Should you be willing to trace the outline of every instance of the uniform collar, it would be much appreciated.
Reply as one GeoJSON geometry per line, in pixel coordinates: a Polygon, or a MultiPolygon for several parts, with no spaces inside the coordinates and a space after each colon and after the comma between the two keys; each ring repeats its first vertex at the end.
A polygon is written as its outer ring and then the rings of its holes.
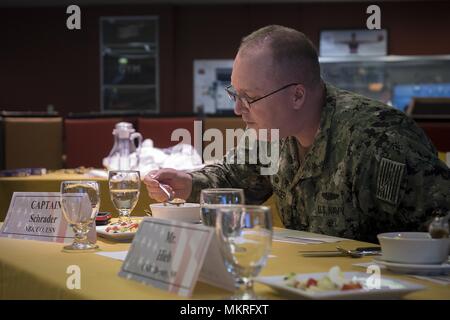
{"type": "MultiPolygon", "coordinates": [[[[336,105],[337,89],[326,82],[325,84],[326,95],[325,104],[323,105],[320,123],[319,132],[304,160],[304,163],[299,168],[290,186],[292,188],[301,180],[321,175],[325,161],[327,152],[327,148],[330,136],[331,125],[336,105]]],[[[292,145],[297,143],[297,140],[293,137],[289,137],[289,150],[297,150],[297,147],[292,145]]]]}

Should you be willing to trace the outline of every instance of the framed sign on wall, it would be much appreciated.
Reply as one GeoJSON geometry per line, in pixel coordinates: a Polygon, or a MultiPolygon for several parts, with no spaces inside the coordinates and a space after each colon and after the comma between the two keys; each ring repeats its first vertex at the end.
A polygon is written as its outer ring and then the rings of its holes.
{"type": "Polygon", "coordinates": [[[214,59],[196,59],[194,63],[194,112],[200,112],[200,110],[208,114],[224,113],[233,111],[234,103],[229,98],[225,90],[226,86],[230,85],[233,60],[231,59],[224,59],[220,60],[214,59]]]}
{"type": "Polygon", "coordinates": [[[320,36],[320,56],[327,57],[340,56],[338,57],[347,56],[383,56],[387,54],[387,32],[385,29],[377,30],[358,30],[355,29],[351,30],[322,30],[320,36]]]}

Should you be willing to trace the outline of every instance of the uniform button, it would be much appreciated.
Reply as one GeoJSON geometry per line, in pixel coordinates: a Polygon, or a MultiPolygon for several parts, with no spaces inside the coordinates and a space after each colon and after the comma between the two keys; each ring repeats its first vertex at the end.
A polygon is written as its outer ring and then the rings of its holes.
{"type": "Polygon", "coordinates": [[[279,183],[279,179],[276,175],[276,177],[274,177],[274,182],[278,184],[279,183]]]}
{"type": "Polygon", "coordinates": [[[286,200],[287,204],[292,205],[293,199],[293,195],[291,193],[287,193],[286,196],[286,200]]]}

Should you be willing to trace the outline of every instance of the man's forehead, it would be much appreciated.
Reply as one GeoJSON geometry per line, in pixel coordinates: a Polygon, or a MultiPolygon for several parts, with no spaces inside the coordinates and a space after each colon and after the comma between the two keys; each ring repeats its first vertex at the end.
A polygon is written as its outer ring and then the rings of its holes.
{"type": "Polygon", "coordinates": [[[273,62],[273,57],[272,50],[270,47],[266,46],[263,46],[259,47],[251,47],[240,49],[236,56],[236,59],[238,59],[248,63],[248,62],[257,61],[263,61],[271,65],[273,62]]]}
{"type": "Polygon", "coordinates": [[[236,57],[233,66],[231,81],[236,90],[248,93],[255,92],[256,94],[260,90],[264,90],[267,85],[266,82],[270,82],[273,80],[274,72],[272,57],[262,50],[252,50],[252,52],[244,51],[246,52],[239,52],[236,57]]]}

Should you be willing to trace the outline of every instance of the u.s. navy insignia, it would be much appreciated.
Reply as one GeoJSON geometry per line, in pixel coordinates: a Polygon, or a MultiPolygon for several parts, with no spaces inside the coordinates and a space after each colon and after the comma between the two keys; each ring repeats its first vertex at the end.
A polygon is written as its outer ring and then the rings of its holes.
{"type": "Polygon", "coordinates": [[[381,200],[385,201],[394,205],[397,205],[399,192],[404,174],[405,168],[405,164],[394,161],[384,158],[382,158],[380,162],[377,178],[376,197],[381,200]]]}
{"type": "Polygon", "coordinates": [[[343,215],[344,211],[343,200],[341,194],[333,191],[323,192],[319,193],[317,200],[317,210],[316,215],[327,217],[335,217],[341,215],[343,215]]]}

